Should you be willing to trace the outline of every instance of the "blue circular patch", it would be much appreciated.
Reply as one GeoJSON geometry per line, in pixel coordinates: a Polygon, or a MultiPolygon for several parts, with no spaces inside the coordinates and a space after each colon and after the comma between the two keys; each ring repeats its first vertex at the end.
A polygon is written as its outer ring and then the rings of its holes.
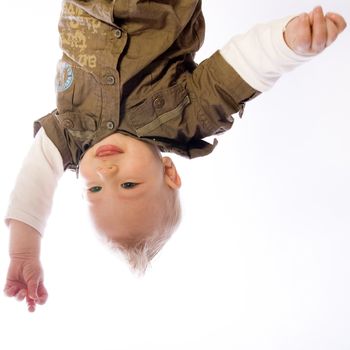
{"type": "Polygon", "coordinates": [[[66,90],[72,85],[74,78],[74,76],[72,66],[65,62],[60,62],[58,66],[56,82],[55,81],[56,92],[62,92],[66,90]]]}

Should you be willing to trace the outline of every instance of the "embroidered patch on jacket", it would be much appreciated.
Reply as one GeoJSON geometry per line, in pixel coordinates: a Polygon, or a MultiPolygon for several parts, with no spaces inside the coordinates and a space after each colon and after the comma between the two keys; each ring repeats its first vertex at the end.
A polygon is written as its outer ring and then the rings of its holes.
{"type": "Polygon", "coordinates": [[[57,75],[55,84],[56,92],[62,92],[66,90],[72,85],[74,78],[74,76],[72,66],[65,62],[61,62],[58,64],[57,71],[57,75]]]}

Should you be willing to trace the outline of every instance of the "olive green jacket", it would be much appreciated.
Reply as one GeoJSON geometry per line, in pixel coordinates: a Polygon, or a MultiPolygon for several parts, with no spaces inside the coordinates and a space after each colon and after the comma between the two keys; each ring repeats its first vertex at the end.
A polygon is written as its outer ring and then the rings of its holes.
{"type": "Polygon", "coordinates": [[[122,0],[65,0],[63,4],[59,25],[60,39],[63,56],[58,65],[56,81],[57,109],[34,123],[35,134],[41,126],[60,152],[65,168],[75,169],[86,150],[112,133],[119,132],[156,145],[162,152],[173,152],[186,157],[192,158],[209,154],[215,146],[206,142],[203,138],[223,132],[231,128],[233,122],[232,113],[243,112],[244,102],[260,94],[242,79],[218,52],[197,66],[193,61],[194,55],[203,42],[205,25],[200,0],[172,0],[162,1],[122,0]]]}

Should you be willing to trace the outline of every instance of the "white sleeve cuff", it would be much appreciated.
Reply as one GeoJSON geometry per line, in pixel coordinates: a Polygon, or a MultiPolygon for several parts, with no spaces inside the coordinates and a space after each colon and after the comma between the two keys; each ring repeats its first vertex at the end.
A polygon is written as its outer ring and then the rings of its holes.
{"type": "Polygon", "coordinates": [[[282,74],[291,70],[312,58],[312,56],[302,56],[297,54],[286,45],[283,35],[284,29],[288,22],[296,16],[290,16],[285,18],[277,20],[264,24],[258,24],[246,33],[235,36],[219,51],[224,58],[250,86],[259,91],[263,92],[271,88],[282,74]]]}

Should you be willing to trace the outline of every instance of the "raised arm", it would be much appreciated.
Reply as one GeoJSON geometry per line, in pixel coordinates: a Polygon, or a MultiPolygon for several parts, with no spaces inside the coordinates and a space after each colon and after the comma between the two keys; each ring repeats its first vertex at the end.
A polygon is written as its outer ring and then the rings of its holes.
{"type": "Polygon", "coordinates": [[[63,173],[62,159],[58,151],[41,129],[37,135],[24,161],[11,196],[6,218],[10,233],[10,247],[9,252],[11,257],[4,293],[10,297],[17,297],[19,301],[26,299],[29,311],[34,311],[36,304],[44,304],[47,298],[47,292],[43,283],[43,273],[40,261],[40,243],[52,205],[53,196],[59,179],[63,173]]]}

